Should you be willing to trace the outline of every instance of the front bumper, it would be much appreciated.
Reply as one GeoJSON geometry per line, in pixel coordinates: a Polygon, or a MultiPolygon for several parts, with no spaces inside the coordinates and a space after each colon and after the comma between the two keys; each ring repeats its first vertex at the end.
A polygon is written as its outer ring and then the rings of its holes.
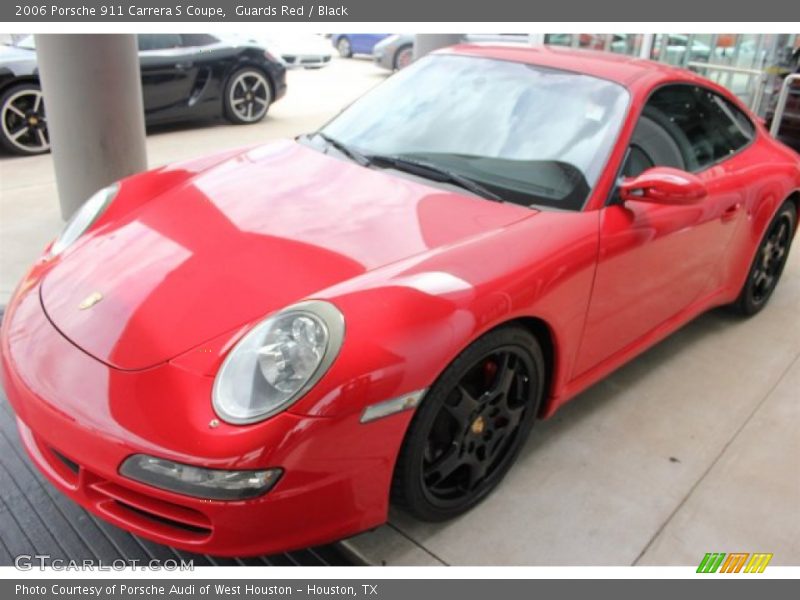
{"type": "Polygon", "coordinates": [[[359,413],[335,419],[283,413],[255,426],[208,426],[214,416],[210,400],[211,379],[168,364],[141,371],[118,371],[87,355],[62,336],[49,322],[39,302],[38,284],[13,298],[0,331],[0,370],[5,391],[17,416],[21,440],[37,467],[66,495],[98,516],[145,538],[190,551],[221,555],[248,555],[272,553],[333,541],[379,525],[387,519],[389,486],[397,450],[411,414],[403,413],[365,425],[359,423],[359,413]],[[265,496],[245,501],[217,501],[194,498],[151,487],[121,476],[117,470],[124,459],[137,452],[211,468],[244,469],[283,467],[283,478],[265,496]]]}
{"type": "Polygon", "coordinates": [[[286,64],[287,68],[291,69],[304,68],[320,68],[329,65],[333,55],[317,55],[313,54],[309,55],[303,54],[283,54],[282,58],[286,64]]]}
{"type": "Polygon", "coordinates": [[[393,60],[394,56],[394,48],[388,48],[375,49],[373,52],[373,61],[376,66],[392,71],[394,68],[393,60]]]}

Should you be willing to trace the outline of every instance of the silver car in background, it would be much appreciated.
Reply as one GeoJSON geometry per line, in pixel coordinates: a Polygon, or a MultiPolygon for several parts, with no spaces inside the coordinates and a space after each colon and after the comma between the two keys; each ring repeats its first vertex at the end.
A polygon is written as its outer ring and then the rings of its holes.
{"type": "Polygon", "coordinates": [[[373,50],[373,59],[376,65],[391,71],[402,69],[413,61],[413,54],[414,34],[393,34],[376,44],[373,50]]]}
{"type": "MultiPolygon", "coordinates": [[[[372,56],[376,65],[390,71],[399,70],[409,65],[413,60],[413,50],[415,34],[392,34],[375,45],[372,56]]],[[[462,37],[464,42],[475,43],[485,42],[492,43],[528,44],[528,34],[466,34],[462,37]]]]}

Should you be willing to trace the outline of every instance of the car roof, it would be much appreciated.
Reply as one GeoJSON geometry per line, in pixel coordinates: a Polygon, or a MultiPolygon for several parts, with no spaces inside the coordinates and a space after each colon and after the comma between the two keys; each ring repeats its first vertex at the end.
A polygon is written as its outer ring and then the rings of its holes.
{"type": "Polygon", "coordinates": [[[439,51],[441,53],[450,53],[517,62],[541,66],[584,74],[612,81],[629,88],[640,79],[647,77],[650,84],[657,84],[661,81],[676,80],[708,83],[704,79],[687,70],[651,61],[611,52],[580,49],[559,46],[486,43],[472,43],[452,46],[439,51]]]}

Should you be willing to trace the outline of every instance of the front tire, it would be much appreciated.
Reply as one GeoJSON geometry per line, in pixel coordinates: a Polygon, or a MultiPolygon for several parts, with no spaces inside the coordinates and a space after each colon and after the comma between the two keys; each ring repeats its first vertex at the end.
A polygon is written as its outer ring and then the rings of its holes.
{"type": "Polygon", "coordinates": [[[426,395],[412,421],[400,452],[392,483],[392,502],[417,518],[428,521],[442,521],[464,513],[485,498],[499,483],[512,465],[536,418],[544,391],[544,360],[540,345],[534,336],[520,327],[504,327],[488,333],[468,347],[448,366],[426,395]]]}
{"type": "Polygon", "coordinates": [[[7,150],[17,155],[32,155],[45,153],[50,150],[50,142],[42,93],[39,85],[31,82],[12,86],[0,96],[0,145],[7,150]]]}
{"type": "Polygon", "coordinates": [[[744,316],[753,316],[762,310],[769,300],[779,281],[787,260],[797,223],[797,210],[793,202],[789,200],[781,206],[767,228],[754,257],[748,276],[736,301],[731,305],[734,311],[744,316]]]}
{"type": "Polygon", "coordinates": [[[393,64],[394,70],[400,70],[410,65],[413,60],[413,45],[406,45],[398,49],[394,57],[393,64]]]}
{"type": "Polygon", "coordinates": [[[337,42],[336,48],[338,52],[342,58],[350,58],[353,56],[352,47],[349,39],[345,37],[341,37],[337,42]]]}
{"type": "Polygon", "coordinates": [[[227,120],[234,124],[249,124],[258,122],[264,118],[272,101],[272,89],[267,75],[262,71],[256,68],[246,67],[235,72],[230,76],[224,90],[224,114],[227,120]]]}

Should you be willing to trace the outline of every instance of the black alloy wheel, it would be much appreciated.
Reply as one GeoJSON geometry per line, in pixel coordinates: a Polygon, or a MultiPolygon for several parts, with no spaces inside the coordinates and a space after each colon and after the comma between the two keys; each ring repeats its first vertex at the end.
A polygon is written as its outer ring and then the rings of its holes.
{"type": "Polygon", "coordinates": [[[468,348],[448,367],[426,395],[411,424],[396,467],[392,492],[394,502],[418,518],[431,521],[445,520],[468,510],[487,496],[499,483],[513,463],[536,417],[543,393],[544,363],[542,352],[535,337],[520,327],[505,327],[488,333],[468,348]]]}
{"type": "Polygon", "coordinates": [[[756,252],[748,277],[738,298],[733,306],[736,311],[746,316],[754,315],[766,305],[777,285],[787,261],[797,222],[797,211],[795,205],[790,201],[786,201],[780,208],[769,225],[756,252]]]}

